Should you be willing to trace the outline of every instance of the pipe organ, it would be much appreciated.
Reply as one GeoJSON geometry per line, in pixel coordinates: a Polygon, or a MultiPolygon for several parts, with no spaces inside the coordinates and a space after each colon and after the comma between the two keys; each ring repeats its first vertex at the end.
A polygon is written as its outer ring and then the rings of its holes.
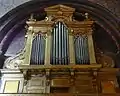
{"type": "MultiPolygon", "coordinates": [[[[35,22],[33,21],[28,21],[27,23],[29,27],[28,30],[28,35],[30,35],[32,31],[32,38],[25,43],[28,43],[29,45],[26,44],[26,47],[30,46],[28,47],[32,50],[29,50],[30,51],[25,53],[27,53],[27,56],[29,52],[30,54],[31,57],[26,57],[24,63],[30,65],[30,64],[35,65],[41,65],[48,58],[51,59],[46,63],[53,65],[65,65],[74,64],[79,65],[84,64],[89,65],[91,62],[92,64],[96,63],[94,49],[94,45],[92,44],[93,42],[91,37],[91,40],[89,44],[89,39],[90,39],[88,35],[91,35],[92,37],[92,29],[93,21],[89,20],[80,22],[73,19],[72,20],[73,16],[74,9],[70,9],[73,10],[69,13],[68,11],[68,14],[64,12],[63,14],[62,11],[54,12],[50,13],[51,9],[46,9],[46,11],[48,15],[45,20],[35,22]],[[45,43],[48,41],[42,36],[37,34],[40,34],[38,33],[46,35],[45,38],[48,38],[49,35],[51,39],[50,42],[50,44],[45,43]],[[46,52],[45,49],[49,49],[50,52],[46,52]],[[30,60],[31,62],[27,61],[30,60]],[[70,16],[65,16],[68,15],[70,16]],[[44,28],[47,27],[49,28],[44,28]],[[31,40],[31,44],[30,42],[31,40]],[[91,58],[92,56],[92,60],[91,58]],[[33,59],[34,57],[34,61],[33,59]],[[30,52],[31,51],[31,54],[30,52]],[[47,54],[48,53],[50,54],[47,54]],[[35,64],[32,64],[33,63],[35,64]]],[[[29,39],[28,37],[27,39],[29,39]]]]}
{"type": "MultiPolygon", "coordinates": [[[[35,20],[31,14],[30,20],[26,22],[28,26],[26,34],[26,38],[25,47],[22,52],[15,57],[6,61],[4,66],[8,69],[13,69],[8,72],[8,73],[4,70],[3,69],[2,74],[7,74],[7,76],[2,75],[4,76],[2,78],[4,83],[1,85],[4,90],[5,87],[5,91],[1,89],[2,94],[3,93],[26,93],[30,94],[37,93],[47,93],[51,94],[58,93],[68,93],[71,95],[62,95],[65,96],[74,96],[71,94],[80,94],[78,95],[81,96],[88,96],[83,94],[93,94],[93,93],[97,94],[110,93],[108,92],[115,93],[116,80],[116,76],[115,75],[118,70],[113,68],[104,68],[103,65],[105,65],[101,62],[98,62],[102,64],[97,64],[95,56],[93,40],[92,35],[92,27],[94,23],[94,21],[93,21],[86,16],[86,19],[82,21],[78,21],[74,19],[73,18],[73,14],[75,11],[75,9],[64,5],[56,5],[51,7],[45,8],[45,11],[47,15],[44,20],[38,21],[35,20]],[[16,85],[13,85],[15,89],[14,91],[10,90],[10,86],[14,81],[16,85]],[[110,85],[110,90],[112,90],[113,91],[106,90],[106,85],[110,85]],[[18,70],[17,73],[15,71],[11,71],[15,69],[15,70],[18,70]],[[12,78],[13,79],[9,78],[12,73],[12,78]],[[7,84],[6,86],[4,85],[7,84]]],[[[88,95],[91,96],[97,96],[95,95],[88,95]]],[[[61,96],[61,94],[58,94],[58,96],[61,96]]],[[[38,96],[34,94],[33,96],[38,96]]]]}

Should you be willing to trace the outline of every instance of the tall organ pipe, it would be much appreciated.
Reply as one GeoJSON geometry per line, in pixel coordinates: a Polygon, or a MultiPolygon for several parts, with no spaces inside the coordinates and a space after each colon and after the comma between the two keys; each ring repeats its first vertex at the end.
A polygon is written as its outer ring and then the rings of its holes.
{"type": "Polygon", "coordinates": [[[58,55],[59,53],[58,59],[59,57],[58,61],[61,66],[61,58],[62,60],[61,53],[61,33],[62,35],[61,26],[61,22],[58,22],[58,28],[59,26],[58,31],[59,35],[58,38],[59,42],[58,40],[58,47],[59,45],[58,50],[58,55]]]}
{"type": "Polygon", "coordinates": [[[83,37],[83,51],[84,49],[83,53],[84,57],[83,55],[83,64],[87,63],[86,62],[86,49],[87,51],[85,44],[85,37],[83,37]]]}
{"type": "Polygon", "coordinates": [[[66,41],[67,37],[65,33],[66,33],[66,28],[64,26],[64,37],[66,37],[66,39],[64,41],[65,45],[64,43],[64,55],[65,65],[67,62],[66,58],[67,60],[67,49],[66,51],[67,47],[67,42],[66,41]]]}
{"type": "Polygon", "coordinates": [[[66,51],[67,55],[66,60],[67,60],[66,64],[70,63],[69,62],[69,58],[70,60],[69,55],[69,42],[68,44],[69,40],[68,42],[69,39],[67,27],[66,29],[67,33],[66,31],[67,38],[66,41],[67,45],[66,43],[67,46],[66,51]]]}
{"type": "Polygon", "coordinates": [[[64,55],[65,51],[64,53],[64,37],[63,39],[64,35],[64,27],[62,23],[61,28],[61,32],[62,30],[61,36],[62,40],[61,44],[62,42],[61,47],[62,52],[61,50],[62,55],[61,53],[62,56],[61,57],[63,66],[65,64],[64,59],[65,58],[64,55]]]}
{"type": "Polygon", "coordinates": [[[55,32],[56,37],[55,35],[56,38],[55,41],[57,42],[55,44],[56,48],[55,46],[56,50],[56,58],[55,56],[56,60],[55,64],[59,64],[58,61],[58,53],[59,55],[58,50],[59,44],[58,46],[59,41],[58,40],[59,36],[58,31],[59,33],[58,28],[59,28],[58,23],[55,28],[56,29],[55,32]]]}
{"type": "Polygon", "coordinates": [[[57,22],[55,25],[55,27],[53,29],[53,35],[52,33],[53,37],[52,47],[51,52],[52,50],[51,55],[51,64],[55,65],[56,64],[61,65],[68,64],[68,30],[65,25],[61,22],[57,22]],[[55,53],[55,56],[54,55],[53,53],[55,53]],[[55,57],[55,61],[54,58],[54,56],[55,57]],[[54,50],[55,48],[55,52],[54,50]]]}
{"type": "MultiPolygon", "coordinates": [[[[37,49],[36,53],[39,52],[40,52],[39,49],[40,45],[39,47],[40,43],[38,43],[39,41],[39,37],[40,39],[39,35],[39,33],[37,39],[37,49]]],[[[40,55],[36,54],[37,58],[37,64],[39,64],[39,56],[40,55]]]]}
{"type": "Polygon", "coordinates": [[[85,52],[86,50],[85,43],[85,35],[83,38],[83,64],[85,64],[85,59],[86,61],[85,54],[86,56],[85,52]]]}
{"type": "Polygon", "coordinates": [[[53,38],[55,44],[53,45],[54,46],[53,52],[54,51],[54,54],[53,54],[53,63],[55,64],[56,63],[56,29],[53,30],[54,38],[53,38]],[[55,50],[55,51],[54,51],[55,50]]]}

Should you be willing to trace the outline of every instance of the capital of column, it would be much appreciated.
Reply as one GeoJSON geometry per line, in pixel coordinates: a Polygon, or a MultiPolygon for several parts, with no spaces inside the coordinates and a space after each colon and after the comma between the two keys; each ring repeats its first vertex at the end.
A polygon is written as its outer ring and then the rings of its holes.
{"type": "Polygon", "coordinates": [[[77,35],[86,36],[88,33],[85,28],[72,28],[70,32],[68,33],[71,35],[76,36],[77,35]]]}
{"type": "Polygon", "coordinates": [[[93,31],[90,27],[88,30],[87,28],[88,33],[87,31],[87,35],[92,35],[93,31]]]}
{"type": "MultiPolygon", "coordinates": [[[[49,28],[43,27],[37,27],[31,28],[33,27],[29,28],[28,29],[28,30],[29,31],[35,34],[39,34],[40,33],[47,36],[51,35],[51,34],[52,30],[51,32],[52,28],[53,27],[47,27],[49,28]]],[[[26,36],[27,38],[27,36],[29,33],[30,32],[27,32],[26,36]]]]}

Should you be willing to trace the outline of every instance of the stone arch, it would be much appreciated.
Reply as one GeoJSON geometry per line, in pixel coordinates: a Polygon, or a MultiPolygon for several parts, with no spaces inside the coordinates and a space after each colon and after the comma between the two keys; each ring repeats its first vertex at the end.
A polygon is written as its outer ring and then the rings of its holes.
{"type": "MultiPolygon", "coordinates": [[[[78,16],[79,17],[81,12],[83,11],[89,13],[96,22],[100,25],[107,31],[110,33],[111,39],[113,36],[116,40],[117,44],[119,44],[120,43],[119,38],[120,38],[119,27],[120,22],[119,21],[115,15],[114,15],[109,11],[105,8],[97,4],[95,4],[86,0],[76,0],[78,1],[70,0],[59,0],[61,1],[53,0],[33,0],[21,5],[10,11],[1,18],[0,21],[1,26],[0,27],[0,34],[1,50],[3,55],[6,51],[8,47],[11,42],[8,42],[9,40],[12,41],[11,35],[12,36],[16,34],[17,34],[16,30],[20,30],[20,28],[23,28],[25,24],[25,22],[28,18],[30,14],[37,11],[41,12],[40,17],[41,15],[41,19],[45,16],[44,9],[46,7],[51,6],[57,4],[63,4],[76,8],[76,12],[75,12],[74,16],[78,16]],[[106,27],[107,25],[107,29],[106,27]]],[[[118,48],[114,50],[119,50],[119,45],[116,45],[117,47],[118,48]]]]}

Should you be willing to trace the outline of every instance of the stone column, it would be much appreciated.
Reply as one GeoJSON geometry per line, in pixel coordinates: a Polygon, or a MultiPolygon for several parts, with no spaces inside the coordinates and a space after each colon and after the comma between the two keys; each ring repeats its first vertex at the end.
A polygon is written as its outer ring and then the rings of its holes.
{"type": "Polygon", "coordinates": [[[25,50],[25,59],[23,65],[30,65],[31,53],[32,47],[33,35],[34,37],[33,27],[30,26],[28,29],[27,36],[27,38],[25,50]]]}
{"type": "Polygon", "coordinates": [[[94,49],[93,41],[92,34],[92,30],[90,30],[90,31],[87,36],[88,36],[88,48],[89,52],[90,64],[95,64],[96,62],[94,49]]]}

